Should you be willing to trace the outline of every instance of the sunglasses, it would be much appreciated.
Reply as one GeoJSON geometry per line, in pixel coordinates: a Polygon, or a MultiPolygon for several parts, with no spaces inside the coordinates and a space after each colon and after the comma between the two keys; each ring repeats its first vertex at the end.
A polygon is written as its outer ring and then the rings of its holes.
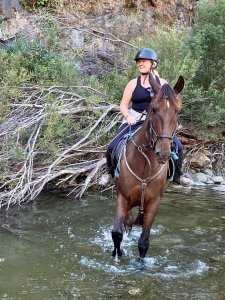
{"type": "Polygon", "coordinates": [[[147,88],[147,90],[149,93],[151,98],[153,98],[155,94],[152,88],[150,87],[151,88],[147,88]]]}

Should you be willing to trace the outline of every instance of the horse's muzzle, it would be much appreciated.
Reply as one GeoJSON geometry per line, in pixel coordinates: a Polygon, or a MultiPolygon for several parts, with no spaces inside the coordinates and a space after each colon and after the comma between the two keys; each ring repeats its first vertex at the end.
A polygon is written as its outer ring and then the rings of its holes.
{"type": "Polygon", "coordinates": [[[164,164],[170,159],[171,155],[171,151],[155,151],[155,157],[158,163],[163,164],[164,164]]]}

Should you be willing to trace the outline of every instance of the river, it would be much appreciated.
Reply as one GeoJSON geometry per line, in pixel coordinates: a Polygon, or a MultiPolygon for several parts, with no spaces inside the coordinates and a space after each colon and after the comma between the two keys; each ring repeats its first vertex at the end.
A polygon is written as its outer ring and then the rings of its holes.
{"type": "Polygon", "coordinates": [[[113,259],[111,255],[113,247],[111,233],[115,212],[115,194],[109,191],[102,193],[98,191],[89,192],[80,200],[76,200],[63,194],[51,193],[41,195],[37,200],[32,203],[1,212],[0,243],[0,299],[30,299],[34,300],[55,299],[89,299],[93,300],[106,299],[152,299],[196,299],[219,300],[225,298],[225,193],[208,188],[189,189],[175,188],[167,191],[162,200],[161,205],[151,232],[151,240],[149,252],[143,265],[137,261],[138,253],[137,242],[141,231],[140,227],[134,227],[129,237],[125,233],[122,245],[126,255],[122,260],[113,259]]]}

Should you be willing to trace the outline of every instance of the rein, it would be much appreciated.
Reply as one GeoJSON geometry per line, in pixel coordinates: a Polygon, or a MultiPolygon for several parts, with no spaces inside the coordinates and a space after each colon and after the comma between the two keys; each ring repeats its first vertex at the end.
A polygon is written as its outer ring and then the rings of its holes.
{"type": "MultiPolygon", "coordinates": [[[[128,169],[131,173],[141,184],[142,190],[141,194],[141,198],[140,213],[143,214],[144,212],[144,202],[145,190],[149,182],[154,179],[159,175],[162,170],[164,166],[164,163],[155,174],[151,176],[150,175],[146,178],[144,179],[140,178],[137,174],[136,175],[130,167],[127,160],[126,153],[126,149],[127,145],[125,145],[124,150],[124,155],[125,163],[128,169]]],[[[139,151],[145,158],[146,159],[149,166],[150,171],[149,171],[151,174],[151,165],[150,161],[142,149],[142,146],[138,146],[134,143],[133,139],[131,139],[135,146],[137,146],[139,151]]]]}

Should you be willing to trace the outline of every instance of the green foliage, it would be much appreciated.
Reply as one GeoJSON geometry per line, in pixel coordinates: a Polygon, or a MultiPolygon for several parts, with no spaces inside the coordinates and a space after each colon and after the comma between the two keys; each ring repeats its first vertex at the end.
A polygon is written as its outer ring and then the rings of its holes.
{"type": "Polygon", "coordinates": [[[62,7],[62,2],[59,0],[21,0],[21,2],[24,6],[28,6],[34,8],[46,7],[58,9],[62,7]]]}
{"type": "Polygon", "coordinates": [[[57,53],[54,48],[57,44],[57,38],[54,38],[53,29],[49,31],[45,25],[46,34],[49,33],[49,40],[47,35],[45,41],[32,40],[28,41],[22,37],[18,38],[13,46],[8,51],[4,49],[0,49],[0,65],[1,63],[0,74],[1,94],[4,99],[8,98],[11,99],[19,96],[19,87],[27,83],[42,85],[51,85],[55,84],[62,85],[72,85],[80,81],[80,76],[78,71],[70,60],[57,53]]]}
{"type": "Polygon", "coordinates": [[[48,113],[43,125],[42,130],[41,138],[39,143],[39,147],[46,150],[46,148],[52,152],[57,151],[57,144],[60,144],[67,139],[68,139],[68,133],[71,126],[70,119],[68,116],[63,116],[57,113],[57,112],[52,105],[49,105],[46,110],[47,114],[48,113]]]}
{"type": "Polygon", "coordinates": [[[127,77],[125,75],[121,74],[120,75],[117,71],[114,73],[106,74],[100,79],[102,83],[103,83],[105,87],[105,91],[108,96],[109,94],[109,99],[107,100],[113,103],[119,104],[120,101],[122,97],[124,88],[128,81],[127,77]]]}
{"type": "Polygon", "coordinates": [[[195,75],[192,81],[194,89],[202,89],[201,98],[204,101],[195,102],[191,109],[198,113],[197,120],[199,125],[204,128],[224,125],[225,115],[225,104],[224,100],[225,92],[225,44],[224,40],[225,32],[225,21],[224,17],[225,13],[225,0],[217,0],[219,1],[208,2],[204,5],[200,5],[197,18],[190,41],[193,58],[198,60],[198,67],[195,73],[195,75]]]}
{"type": "Polygon", "coordinates": [[[59,44],[59,26],[56,21],[54,17],[50,14],[46,13],[45,16],[45,17],[41,24],[42,33],[44,34],[45,38],[46,49],[47,48],[53,50],[53,49],[57,51],[57,48],[59,44]]]}
{"type": "Polygon", "coordinates": [[[25,156],[24,149],[19,145],[15,145],[11,147],[9,152],[10,158],[13,162],[21,162],[23,161],[25,156]]]}
{"type": "Polygon", "coordinates": [[[214,80],[214,86],[222,91],[225,87],[224,79],[225,75],[225,44],[224,40],[225,32],[225,21],[224,17],[225,13],[225,0],[219,0],[215,2],[210,2],[206,5],[200,7],[196,24],[194,28],[193,36],[191,40],[193,51],[194,57],[200,57],[200,66],[196,74],[195,81],[197,84],[201,84],[204,88],[204,89],[208,89],[214,80]]]}
{"type": "Polygon", "coordinates": [[[0,103],[0,123],[4,122],[6,117],[8,114],[10,110],[10,108],[9,104],[2,102],[4,103],[0,103]]]}

